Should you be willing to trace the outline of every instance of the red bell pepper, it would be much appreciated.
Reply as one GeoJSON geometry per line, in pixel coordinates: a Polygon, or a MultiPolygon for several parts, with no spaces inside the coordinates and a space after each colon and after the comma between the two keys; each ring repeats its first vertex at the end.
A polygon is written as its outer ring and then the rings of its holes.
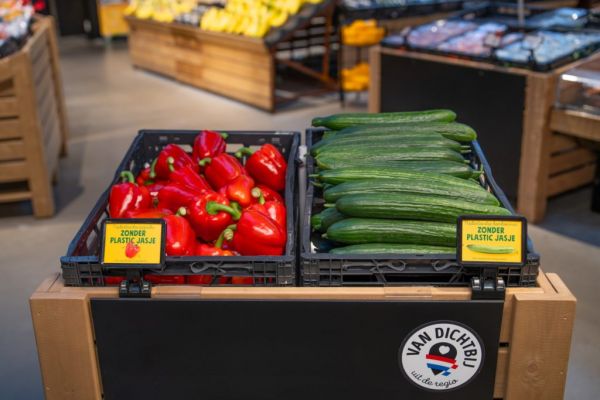
{"type": "Polygon", "coordinates": [[[231,251],[222,249],[223,241],[224,243],[225,229],[220,235],[214,245],[203,243],[197,243],[194,255],[199,256],[232,256],[235,254],[231,251]]]}
{"type": "Polygon", "coordinates": [[[221,188],[219,192],[230,200],[238,203],[244,208],[250,205],[254,201],[256,201],[252,193],[254,186],[254,180],[250,177],[246,175],[241,175],[235,179],[231,182],[221,188]]]}
{"type": "MultiPolygon", "coordinates": [[[[215,277],[211,275],[188,275],[186,278],[186,283],[194,285],[208,285],[212,284],[215,277]]],[[[221,285],[229,283],[229,278],[222,276],[218,278],[217,283],[221,285]]]]}
{"type": "Polygon", "coordinates": [[[196,241],[194,232],[189,223],[184,217],[186,210],[182,206],[175,215],[168,215],[163,218],[166,222],[166,254],[169,256],[178,256],[191,255],[195,250],[196,241]]]}
{"type": "Polygon", "coordinates": [[[111,218],[124,218],[127,211],[135,211],[144,210],[150,208],[152,204],[151,196],[148,190],[145,186],[139,186],[134,183],[135,180],[133,174],[129,171],[122,171],[120,175],[124,182],[112,186],[109,197],[109,214],[111,218]]]}
{"type": "Polygon", "coordinates": [[[168,183],[168,181],[164,181],[160,180],[162,181],[155,181],[151,184],[147,186],[149,192],[153,202],[155,205],[158,201],[158,194],[162,188],[164,188],[168,183]]]}
{"type": "Polygon", "coordinates": [[[261,191],[265,201],[274,201],[282,203],[284,203],[284,199],[283,198],[279,193],[264,185],[259,184],[259,185],[255,186],[261,191]]]}
{"type": "Polygon", "coordinates": [[[221,234],[232,222],[232,217],[230,213],[215,209],[215,206],[207,207],[208,203],[216,203],[228,207],[230,203],[226,197],[218,193],[212,192],[197,197],[189,204],[187,218],[198,237],[207,242],[211,242],[218,239],[221,234]]]}
{"type": "Polygon", "coordinates": [[[187,188],[200,192],[211,192],[213,191],[206,179],[197,173],[196,170],[188,165],[176,169],[174,167],[170,175],[170,181],[178,184],[187,188]]]}
{"type": "Polygon", "coordinates": [[[275,146],[267,143],[254,153],[248,148],[242,148],[236,153],[236,157],[240,157],[251,154],[246,162],[245,167],[249,175],[255,179],[259,183],[267,186],[276,191],[281,191],[285,189],[287,164],[283,156],[275,146]]]}
{"type": "Polygon", "coordinates": [[[150,282],[154,284],[185,284],[185,276],[181,275],[170,275],[148,274],[143,275],[143,279],[150,282]]]}
{"type": "Polygon", "coordinates": [[[261,255],[283,255],[286,243],[286,231],[275,222],[268,216],[259,211],[253,210],[245,210],[236,225],[232,225],[225,230],[225,239],[232,241],[235,250],[242,255],[248,256],[261,255]]]}
{"type": "Polygon", "coordinates": [[[136,183],[140,186],[148,186],[154,183],[154,182],[150,176],[151,172],[151,168],[152,167],[148,166],[141,170],[140,172],[136,178],[136,183]]]}
{"type": "Polygon", "coordinates": [[[199,196],[205,195],[205,192],[189,188],[176,183],[172,183],[163,187],[158,193],[158,203],[157,208],[164,208],[176,212],[181,207],[186,207],[199,196]]]}
{"type": "Polygon", "coordinates": [[[214,190],[218,190],[232,182],[241,175],[246,175],[244,168],[240,162],[234,157],[226,153],[223,153],[213,158],[208,158],[201,161],[199,165],[205,166],[204,173],[208,181],[214,190]]]}
{"type": "Polygon", "coordinates": [[[252,277],[239,277],[235,276],[231,278],[231,280],[233,285],[253,285],[254,283],[254,281],[252,277]]]}
{"type": "Polygon", "coordinates": [[[179,146],[175,144],[169,144],[163,148],[155,160],[152,165],[152,171],[150,175],[152,179],[158,178],[159,179],[169,179],[172,170],[177,170],[187,165],[196,171],[198,171],[198,166],[188,154],[179,146]]]}
{"type": "Polygon", "coordinates": [[[132,211],[128,211],[126,214],[126,218],[149,219],[161,219],[166,216],[174,214],[170,210],[166,209],[146,209],[148,210],[132,211]]]}
{"type": "Polygon", "coordinates": [[[228,136],[227,134],[208,130],[202,130],[196,137],[194,141],[192,155],[195,162],[199,162],[204,159],[208,158],[212,158],[226,151],[226,144],[225,140],[228,136]]]}
{"type": "Polygon", "coordinates": [[[271,201],[269,202],[265,202],[262,204],[258,203],[250,206],[245,210],[254,210],[262,213],[268,216],[272,220],[278,224],[281,228],[285,230],[286,224],[286,209],[283,204],[278,202],[271,201]]]}
{"type": "Polygon", "coordinates": [[[121,281],[128,279],[124,276],[105,276],[104,279],[104,284],[107,285],[120,285],[121,281]]]}

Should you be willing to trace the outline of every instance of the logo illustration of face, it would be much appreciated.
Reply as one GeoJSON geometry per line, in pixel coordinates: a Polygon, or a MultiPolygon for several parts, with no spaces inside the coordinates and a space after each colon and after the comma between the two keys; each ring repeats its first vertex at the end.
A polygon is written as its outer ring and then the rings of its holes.
{"type": "Polygon", "coordinates": [[[441,342],[432,346],[427,355],[426,353],[427,366],[435,375],[439,375],[440,373],[444,376],[449,376],[453,370],[458,368],[456,361],[457,350],[451,343],[441,342]]]}

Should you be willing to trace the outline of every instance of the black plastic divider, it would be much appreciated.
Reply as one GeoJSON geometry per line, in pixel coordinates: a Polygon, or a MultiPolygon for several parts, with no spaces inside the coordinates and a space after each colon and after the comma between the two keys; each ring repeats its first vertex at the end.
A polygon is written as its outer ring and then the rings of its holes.
{"type": "MultiPolygon", "coordinates": [[[[144,273],[167,275],[212,275],[212,285],[219,285],[219,277],[252,277],[255,286],[292,286],[296,284],[296,247],[297,243],[296,234],[298,217],[297,168],[297,155],[301,135],[297,132],[251,131],[226,131],[229,135],[227,141],[227,152],[233,152],[241,146],[254,147],[269,143],[277,147],[287,159],[286,183],[285,192],[287,243],[284,256],[178,257],[166,257],[164,268],[160,270],[144,270],[144,273]]],[[[108,218],[107,209],[110,186],[101,196],[68,247],[67,253],[60,261],[66,286],[104,286],[106,276],[126,276],[127,268],[108,268],[100,264],[99,257],[101,228],[104,220],[108,218]]],[[[138,134],[117,169],[111,185],[119,181],[119,173],[124,170],[129,170],[136,174],[168,144],[177,144],[183,146],[191,146],[198,131],[182,130],[142,130],[138,134]]]]}
{"type": "MultiPolygon", "coordinates": [[[[391,255],[387,254],[375,255],[338,255],[314,252],[313,243],[321,239],[318,233],[311,232],[310,220],[313,212],[320,212],[323,208],[322,191],[307,180],[307,189],[306,204],[302,220],[301,242],[300,247],[299,277],[301,286],[393,286],[421,284],[426,285],[453,286],[467,286],[473,277],[480,276],[482,271],[476,267],[461,267],[458,263],[455,255],[444,254],[436,255],[391,255]]],[[[497,267],[497,275],[503,278],[507,286],[534,286],[539,270],[539,255],[535,253],[531,240],[527,239],[527,264],[523,267],[497,267]]],[[[499,199],[502,205],[514,214],[515,211],[505,195],[494,180],[491,169],[477,141],[473,141],[469,160],[473,168],[484,170],[479,182],[499,199]]],[[[309,129],[306,133],[307,156],[306,161],[307,177],[315,170],[314,160],[310,155],[311,145],[322,137],[324,129],[309,129]]]]}

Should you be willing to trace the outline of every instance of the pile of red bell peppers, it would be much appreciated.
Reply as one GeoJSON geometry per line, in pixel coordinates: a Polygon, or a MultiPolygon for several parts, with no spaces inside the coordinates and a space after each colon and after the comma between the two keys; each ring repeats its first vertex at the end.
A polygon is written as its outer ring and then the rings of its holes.
{"type": "Polygon", "coordinates": [[[206,130],[199,133],[194,141],[193,152],[189,154],[176,144],[170,144],[164,147],[157,157],[136,176],[127,170],[121,173],[122,182],[116,184],[111,188],[109,202],[109,214],[111,218],[163,218],[166,223],[166,255],[171,256],[233,256],[283,255],[286,244],[286,209],[282,194],[285,187],[287,163],[277,148],[268,143],[255,151],[242,147],[234,156],[226,153],[227,134],[206,130]]]}

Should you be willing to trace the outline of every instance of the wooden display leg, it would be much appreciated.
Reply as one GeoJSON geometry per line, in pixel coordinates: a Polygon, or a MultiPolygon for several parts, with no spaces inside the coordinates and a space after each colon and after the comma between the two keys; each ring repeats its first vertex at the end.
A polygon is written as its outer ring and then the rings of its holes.
{"type": "Polygon", "coordinates": [[[32,197],[33,210],[36,217],[51,217],[54,213],[54,202],[52,188],[49,174],[53,171],[47,171],[42,132],[37,113],[36,99],[33,95],[34,89],[33,75],[30,61],[25,53],[15,54],[12,60],[19,67],[14,78],[14,85],[19,111],[19,122],[25,146],[26,161],[29,172],[28,182],[32,197]]]}
{"type": "Polygon", "coordinates": [[[555,293],[535,294],[518,293],[514,295],[513,304],[513,321],[507,368],[508,373],[505,396],[505,400],[558,400],[563,399],[571,341],[575,315],[576,299],[556,274],[547,274],[548,281],[555,293]]]}
{"type": "Polygon", "coordinates": [[[517,211],[523,215],[531,222],[537,222],[542,219],[546,211],[549,164],[551,152],[552,134],[549,124],[552,109],[555,97],[557,80],[556,76],[548,76],[544,74],[529,74],[527,80],[521,152],[517,207],[517,211]]]}

